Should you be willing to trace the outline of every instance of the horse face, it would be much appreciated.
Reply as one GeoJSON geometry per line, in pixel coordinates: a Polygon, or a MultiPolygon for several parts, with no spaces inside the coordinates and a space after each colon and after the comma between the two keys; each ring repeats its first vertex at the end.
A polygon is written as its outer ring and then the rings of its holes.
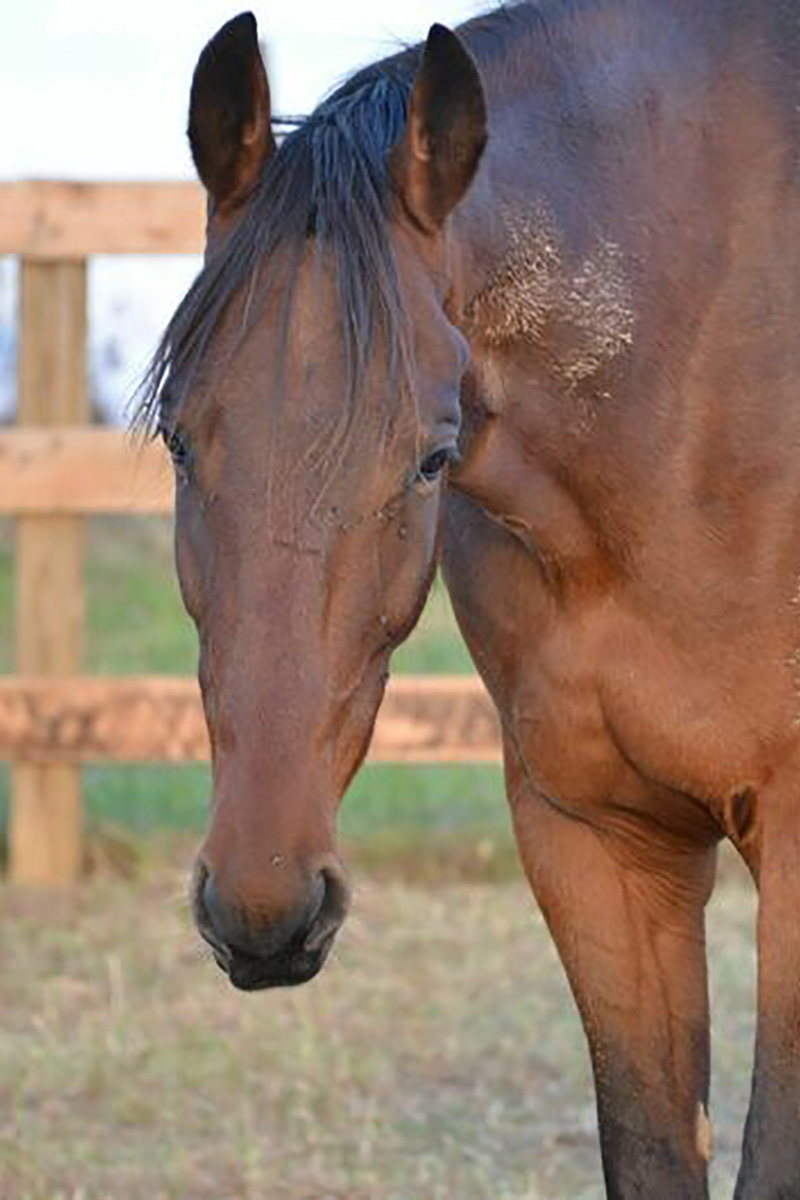
{"type": "MultiPolygon", "coordinates": [[[[197,924],[235,985],[248,989],[303,982],[319,971],[347,909],[348,890],[335,849],[334,822],[338,802],[366,752],[386,681],[389,655],[417,621],[433,576],[442,493],[458,436],[460,380],[469,359],[464,340],[445,315],[448,281],[445,236],[446,181],[430,187],[423,176],[434,161],[425,137],[424,111],[412,102],[411,131],[393,150],[399,196],[384,231],[394,268],[398,311],[409,315],[396,349],[402,362],[391,369],[390,336],[378,325],[356,381],[347,351],[340,257],[347,247],[309,236],[277,248],[268,264],[269,286],[255,269],[228,305],[179,404],[162,419],[177,471],[176,558],[184,602],[199,631],[201,687],[212,748],[214,799],[210,828],[197,865],[194,896],[197,924]]],[[[190,132],[196,162],[213,204],[208,237],[212,253],[226,254],[225,242],[247,209],[254,182],[275,150],[268,132],[268,90],[251,17],[227,25],[200,58],[193,86],[190,132]],[[240,153],[220,163],[213,101],[226,80],[226,59],[239,82],[244,61],[252,83],[237,123],[240,153]]],[[[457,201],[468,179],[449,189],[457,201]]],[[[426,79],[424,61],[413,97],[426,79]]]]}
{"type": "MultiPolygon", "coordinates": [[[[284,328],[279,305],[269,307],[241,348],[227,353],[235,331],[215,342],[209,357],[218,361],[183,407],[177,450],[176,547],[182,594],[197,626],[200,644],[200,678],[213,749],[214,811],[198,874],[197,906],[201,927],[210,939],[247,950],[250,958],[265,958],[264,946],[292,942],[293,958],[281,963],[282,981],[299,980],[316,970],[346,907],[346,887],[332,848],[335,807],[365,753],[386,680],[390,653],[415,625],[433,576],[441,502],[449,461],[457,449],[459,381],[467,360],[463,340],[443,315],[440,296],[430,276],[407,255],[406,283],[413,286],[418,318],[414,396],[391,396],[383,363],[372,363],[362,384],[367,401],[347,419],[347,383],[335,313],[335,290],[324,263],[310,253],[295,277],[290,319],[284,328]]],[[[235,982],[273,981],[250,963],[246,973],[231,968],[235,982]]]]}

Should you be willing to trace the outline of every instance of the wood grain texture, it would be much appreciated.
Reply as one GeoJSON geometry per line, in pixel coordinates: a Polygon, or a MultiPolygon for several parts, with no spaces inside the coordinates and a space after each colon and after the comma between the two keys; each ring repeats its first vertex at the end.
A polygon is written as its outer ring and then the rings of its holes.
{"type": "MultiPolygon", "coordinates": [[[[20,268],[20,304],[18,374],[19,394],[18,417],[20,424],[73,424],[88,420],[87,317],[87,270],[85,261],[51,263],[23,261],[20,268]]],[[[17,527],[16,655],[18,672],[65,677],[77,672],[81,663],[84,620],[84,531],[79,518],[55,515],[20,518],[17,527]]],[[[79,875],[82,860],[80,771],[77,767],[25,761],[22,754],[13,771],[9,842],[11,879],[24,884],[67,883],[79,875]]]]}
{"type": "Polygon", "coordinates": [[[0,254],[12,254],[41,259],[74,259],[96,254],[138,253],[159,254],[202,253],[205,237],[205,202],[203,190],[194,182],[90,183],[54,181],[26,181],[0,184],[0,254]]]}
{"type": "Polygon", "coordinates": [[[0,430],[0,514],[75,514],[120,513],[157,514],[171,511],[173,500],[173,476],[167,455],[161,443],[138,444],[122,431],[81,427],[51,429],[38,427],[0,430]]]}
{"type": "MultiPolygon", "coordinates": [[[[119,762],[187,762],[208,760],[208,739],[197,683],[191,679],[167,677],[114,678],[79,677],[68,679],[36,678],[0,678],[0,758],[16,757],[65,764],[119,762]]],[[[391,680],[378,719],[370,753],[371,762],[417,763],[500,762],[499,724],[491,701],[477,677],[399,676],[391,680]]]]}

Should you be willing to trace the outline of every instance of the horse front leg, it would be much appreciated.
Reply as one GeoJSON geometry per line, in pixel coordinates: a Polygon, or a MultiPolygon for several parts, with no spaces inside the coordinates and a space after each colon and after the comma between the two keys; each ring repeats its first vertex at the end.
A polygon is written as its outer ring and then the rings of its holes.
{"type": "Polygon", "coordinates": [[[627,816],[606,830],[563,814],[550,802],[523,790],[513,803],[515,828],[525,868],[566,970],[588,1038],[596,1086],[602,1159],[608,1200],[707,1200],[711,1133],[707,1115],[709,1083],[709,1035],[704,910],[714,880],[714,847],[687,845],[627,816]]]}
{"type": "Polygon", "coordinates": [[[745,1131],[742,1161],[734,1200],[798,1200],[800,1193],[800,782],[795,776],[791,786],[770,791],[757,799],[745,797],[738,813],[736,835],[759,886],[758,949],[758,1013],[755,1058],[751,1098],[745,1131]]]}

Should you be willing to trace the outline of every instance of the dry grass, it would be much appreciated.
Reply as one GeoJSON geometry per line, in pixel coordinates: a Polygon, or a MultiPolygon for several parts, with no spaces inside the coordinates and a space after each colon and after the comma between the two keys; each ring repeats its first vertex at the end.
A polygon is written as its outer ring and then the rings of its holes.
{"type": "MultiPolygon", "coordinates": [[[[199,949],[182,902],[183,878],[161,867],[135,884],[101,877],[69,896],[53,900],[0,892],[3,912],[0,1053],[0,1200],[156,1200],[160,1197],[277,1200],[598,1200],[602,1196],[589,1072],[577,1019],[548,936],[521,882],[496,885],[451,884],[435,889],[389,881],[362,880],[354,913],[328,970],[306,990],[245,996],[233,992],[199,949]]],[[[717,1157],[714,1196],[730,1198],[747,1087],[752,1021],[752,897],[738,879],[726,877],[713,904],[711,925],[715,996],[717,1157]]]]}

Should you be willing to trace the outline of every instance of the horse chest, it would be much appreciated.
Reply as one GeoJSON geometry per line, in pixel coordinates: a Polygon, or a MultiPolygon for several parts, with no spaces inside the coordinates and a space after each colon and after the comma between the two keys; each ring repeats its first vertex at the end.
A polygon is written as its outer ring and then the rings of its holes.
{"type": "MultiPolygon", "coordinates": [[[[677,645],[658,627],[633,615],[624,595],[600,590],[574,602],[556,596],[519,537],[503,529],[476,506],[461,498],[450,503],[446,525],[444,570],[458,620],[479,669],[501,713],[508,756],[523,763],[526,779],[576,815],[601,817],[603,811],[620,803],[665,820],[663,793],[695,797],[711,808],[746,788],[758,788],[797,733],[781,718],[773,676],[751,669],[734,676],[708,656],[677,645]]],[[[675,820],[685,825],[686,808],[675,801],[675,820]]]]}
{"type": "MultiPolygon", "coordinates": [[[[452,497],[446,512],[443,567],[456,615],[477,666],[501,713],[509,751],[521,755],[540,788],[567,804],[579,806],[616,793],[626,768],[605,724],[600,699],[598,623],[587,609],[558,602],[542,545],[531,547],[532,529],[510,531],[464,497],[452,497]]],[[[554,539],[562,527],[555,498],[549,531],[554,539]]],[[[567,518],[566,533],[581,544],[581,529],[567,518]]]]}

